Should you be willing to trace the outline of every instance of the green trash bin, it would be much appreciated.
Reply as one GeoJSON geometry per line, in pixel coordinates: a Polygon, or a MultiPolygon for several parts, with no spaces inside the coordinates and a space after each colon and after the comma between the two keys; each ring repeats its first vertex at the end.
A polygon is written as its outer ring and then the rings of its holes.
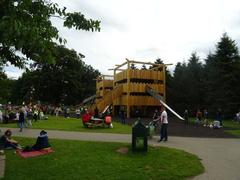
{"type": "Polygon", "coordinates": [[[137,120],[132,128],[132,152],[147,152],[148,148],[148,136],[149,132],[147,127],[139,120],[138,121],[137,120]]]}

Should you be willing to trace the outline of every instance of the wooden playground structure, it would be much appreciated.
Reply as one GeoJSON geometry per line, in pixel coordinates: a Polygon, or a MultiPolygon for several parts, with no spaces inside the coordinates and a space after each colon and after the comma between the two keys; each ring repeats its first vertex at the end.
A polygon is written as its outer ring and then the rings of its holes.
{"type": "Polygon", "coordinates": [[[160,106],[159,100],[166,101],[166,82],[165,78],[166,64],[157,64],[149,62],[143,62],[125,59],[127,60],[125,62],[109,70],[113,71],[113,75],[103,75],[99,76],[96,80],[96,96],[95,103],[91,107],[92,111],[97,107],[99,112],[103,111],[106,106],[112,105],[113,115],[117,113],[120,109],[124,109],[126,113],[127,118],[133,116],[135,110],[138,109],[144,114],[146,113],[146,109],[150,107],[155,108],[160,106]],[[144,66],[149,65],[152,67],[148,69],[145,68],[141,69],[134,69],[130,66],[133,64],[135,65],[139,64],[144,66]]]}

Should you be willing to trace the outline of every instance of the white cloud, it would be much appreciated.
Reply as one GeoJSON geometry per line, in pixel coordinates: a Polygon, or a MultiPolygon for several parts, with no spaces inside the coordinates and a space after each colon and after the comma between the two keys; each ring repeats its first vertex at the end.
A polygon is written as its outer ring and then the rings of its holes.
{"type": "Polygon", "coordinates": [[[239,40],[240,32],[240,2],[236,0],[180,0],[130,0],[114,0],[116,1],[103,0],[99,1],[95,0],[55,0],[61,6],[66,6],[69,11],[79,11],[86,15],[86,17],[101,20],[101,32],[88,32],[72,30],[62,27],[62,21],[55,19],[53,23],[58,27],[61,35],[67,39],[67,47],[72,48],[86,56],[84,60],[87,64],[91,64],[95,68],[99,69],[104,74],[112,74],[106,70],[115,66],[114,65],[123,62],[126,58],[140,60],[153,61],[158,57],[164,60],[165,63],[172,63],[176,64],[179,61],[187,60],[192,52],[196,51],[201,58],[205,58],[209,51],[213,51],[216,43],[224,32],[227,32],[231,38],[239,40]]]}

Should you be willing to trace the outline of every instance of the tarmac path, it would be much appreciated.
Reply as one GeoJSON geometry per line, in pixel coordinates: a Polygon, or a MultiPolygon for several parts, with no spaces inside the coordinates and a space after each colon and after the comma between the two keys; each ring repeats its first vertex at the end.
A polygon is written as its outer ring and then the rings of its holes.
{"type": "MultiPolygon", "coordinates": [[[[164,146],[183,150],[196,155],[201,159],[203,164],[205,168],[205,172],[202,174],[191,179],[198,180],[240,180],[240,139],[232,138],[202,138],[184,137],[180,137],[170,136],[168,142],[164,142],[158,143],[157,141],[159,137],[155,136],[150,141],[149,139],[149,143],[154,146],[164,146]]],[[[93,141],[118,142],[131,143],[131,134],[121,134],[99,133],[73,132],[67,131],[47,130],[49,137],[55,139],[65,139],[74,140],[93,141]]],[[[31,137],[36,138],[41,130],[33,129],[24,129],[23,132],[19,132],[19,129],[11,128],[14,136],[23,137],[31,137]]],[[[7,128],[1,128],[3,133],[7,128]]]]}

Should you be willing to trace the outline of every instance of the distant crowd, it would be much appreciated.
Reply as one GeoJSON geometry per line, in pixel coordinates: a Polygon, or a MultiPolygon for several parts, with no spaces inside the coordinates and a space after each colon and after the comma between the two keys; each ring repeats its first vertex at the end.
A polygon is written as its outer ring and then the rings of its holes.
{"type": "MultiPolygon", "coordinates": [[[[218,108],[216,112],[216,114],[213,122],[211,122],[209,121],[209,117],[208,110],[206,109],[203,110],[197,109],[195,116],[195,122],[196,126],[201,125],[205,126],[206,127],[211,127],[215,128],[215,127],[219,128],[223,126],[223,114],[221,108],[218,108]]],[[[189,113],[187,109],[186,109],[183,114],[184,114],[185,124],[187,125],[189,122],[189,113]]],[[[240,110],[235,114],[234,119],[236,122],[240,123],[240,110]]]]}
{"type": "Polygon", "coordinates": [[[24,126],[25,127],[32,127],[32,121],[36,122],[39,120],[44,120],[48,119],[47,114],[57,116],[63,116],[67,118],[72,117],[80,118],[81,114],[83,114],[85,111],[84,107],[80,108],[81,107],[75,107],[70,109],[70,107],[64,106],[44,105],[35,104],[35,105],[31,104],[27,105],[24,104],[20,106],[13,105],[9,103],[4,105],[0,104],[0,123],[5,123],[5,124],[13,122],[17,122],[21,132],[24,126]]]}

